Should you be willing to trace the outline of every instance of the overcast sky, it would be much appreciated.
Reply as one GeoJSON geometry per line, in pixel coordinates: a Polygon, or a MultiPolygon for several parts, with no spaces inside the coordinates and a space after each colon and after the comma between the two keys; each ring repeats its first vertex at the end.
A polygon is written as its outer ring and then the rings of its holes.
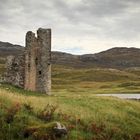
{"type": "Polygon", "coordinates": [[[16,44],[25,45],[25,36],[26,32],[30,30],[35,32],[39,27],[48,28],[52,28],[52,50],[62,51],[77,54],[94,53],[98,52],[114,47],[136,47],[140,48],[140,0],[0,0],[0,41],[4,41],[9,42],[16,44]]]}

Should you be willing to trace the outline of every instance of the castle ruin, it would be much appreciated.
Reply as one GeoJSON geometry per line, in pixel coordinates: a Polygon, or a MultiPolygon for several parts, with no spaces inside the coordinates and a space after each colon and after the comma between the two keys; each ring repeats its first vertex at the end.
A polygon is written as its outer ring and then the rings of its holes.
{"type": "Polygon", "coordinates": [[[36,91],[48,94],[52,93],[51,92],[51,29],[45,29],[39,28],[37,31],[37,37],[36,37],[34,32],[28,31],[26,35],[26,40],[25,51],[17,56],[9,56],[7,60],[7,70],[5,76],[5,82],[12,84],[25,89],[25,90],[36,91]]]}

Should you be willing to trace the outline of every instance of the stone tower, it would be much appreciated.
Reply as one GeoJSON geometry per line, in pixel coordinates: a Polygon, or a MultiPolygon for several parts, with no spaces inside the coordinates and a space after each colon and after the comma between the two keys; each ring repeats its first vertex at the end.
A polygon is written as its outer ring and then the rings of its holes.
{"type": "Polygon", "coordinates": [[[45,29],[39,28],[37,31],[37,38],[34,33],[30,31],[26,33],[26,40],[25,57],[25,79],[24,88],[27,90],[43,92],[50,94],[51,88],[51,29],[45,29]]]}
{"type": "Polygon", "coordinates": [[[36,91],[48,94],[52,93],[51,92],[51,29],[45,29],[39,28],[37,31],[37,36],[36,38],[35,33],[31,32],[32,31],[27,32],[26,37],[26,42],[25,51],[23,51],[20,55],[14,56],[10,56],[7,60],[7,70],[5,74],[5,82],[9,83],[16,86],[32,91],[36,91]]]}

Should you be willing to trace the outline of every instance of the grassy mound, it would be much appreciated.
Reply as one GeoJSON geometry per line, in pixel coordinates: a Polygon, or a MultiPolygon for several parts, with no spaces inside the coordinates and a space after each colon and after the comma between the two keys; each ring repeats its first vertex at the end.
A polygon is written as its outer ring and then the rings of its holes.
{"type": "Polygon", "coordinates": [[[120,100],[122,99],[107,97],[97,97],[93,94],[68,94],[65,92],[53,92],[53,95],[51,96],[42,95],[38,93],[28,92],[11,86],[5,85],[0,85],[0,104],[1,108],[0,113],[0,139],[7,140],[11,139],[15,140],[28,139],[30,140],[35,139],[39,140],[54,139],[59,139],[54,136],[53,129],[55,122],[60,122],[65,125],[68,130],[68,136],[60,138],[70,140],[74,139],[81,140],[134,140],[140,138],[140,126],[139,128],[140,120],[140,102],[136,101],[120,100]]]}

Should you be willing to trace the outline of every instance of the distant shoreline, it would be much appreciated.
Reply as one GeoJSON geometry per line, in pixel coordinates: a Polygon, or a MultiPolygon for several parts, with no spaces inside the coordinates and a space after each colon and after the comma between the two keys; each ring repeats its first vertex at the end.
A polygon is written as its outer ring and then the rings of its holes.
{"type": "Polygon", "coordinates": [[[122,93],[124,94],[95,94],[98,96],[106,96],[117,97],[123,99],[136,100],[140,100],[140,94],[126,94],[122,93]]]}

